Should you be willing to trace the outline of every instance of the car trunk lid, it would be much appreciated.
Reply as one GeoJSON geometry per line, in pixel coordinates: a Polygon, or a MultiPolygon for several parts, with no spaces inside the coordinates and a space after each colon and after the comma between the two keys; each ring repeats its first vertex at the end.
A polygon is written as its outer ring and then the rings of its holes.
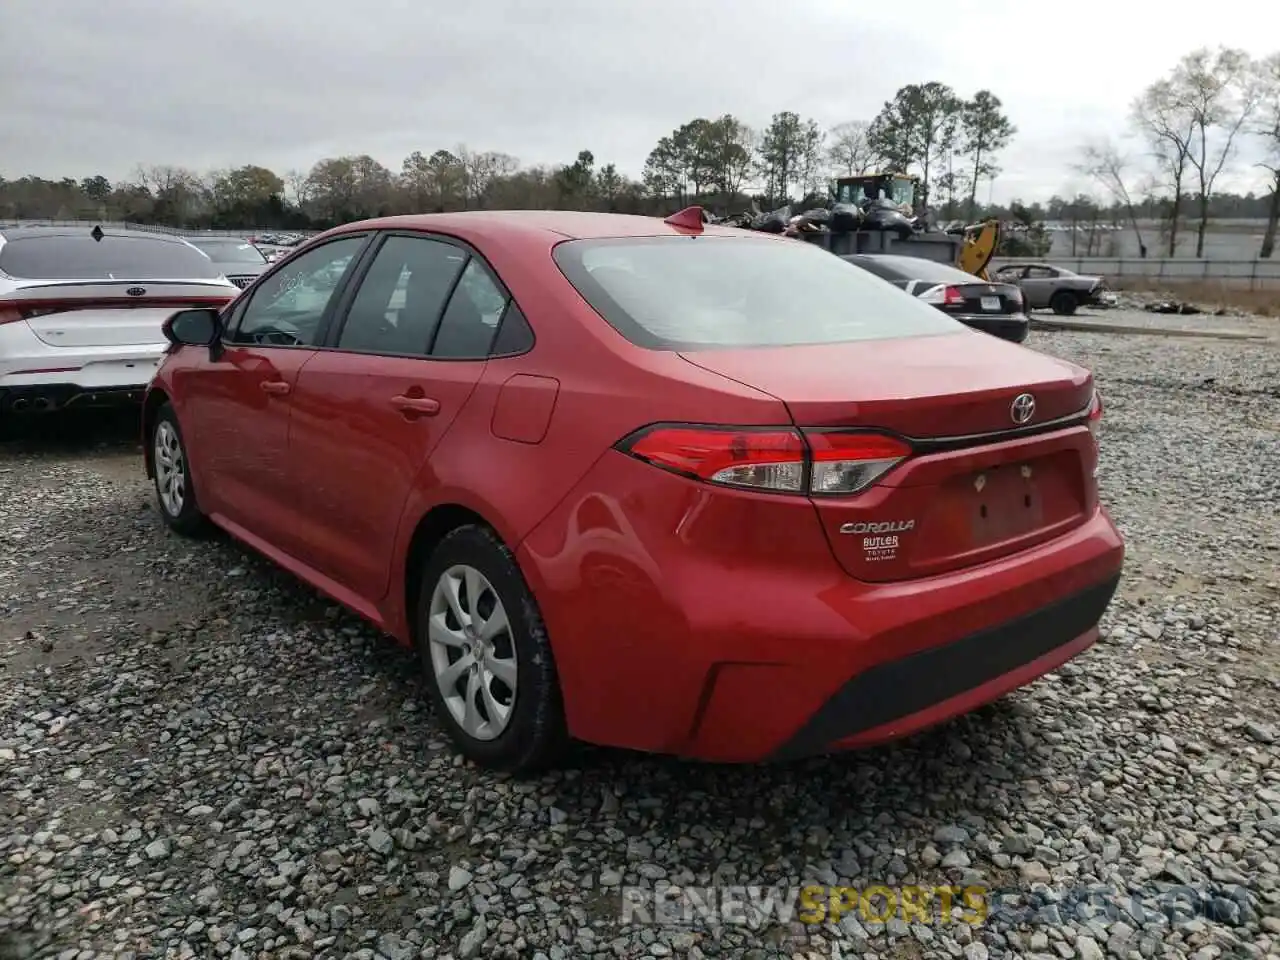
{"type": "Polygon", "coordinates": [[[909,438],[961,437],[1003,431],[1020,426],[1011,419],[1011,403],[1020,393],[1031,392],[1036,405],[1028,425],[1037,425],[1081,412],[1089,403],[1093,382],[1088,372],[1073,365],[958,326],[954,334],[799,346],[687,351],[681,354],[686,361],[774,396],[786,404],[799,427],[825,427],[859,425],[888,430],[909,438]]]}
{"type": "Polygon", "coordinates": [[[836,558],[850,575],[865,581],[888,582],[938,574],[993,560],[1052,538],[1083,522],[1095,507],[1096,446],[1084,418],[1093,394],[1092,376],[1080,368],[965,329],[961,334],[786,348],[699,351],[682,354],[687,361],[779,398],[814,444],[823,434],[870,431],[888,432],[911,440],[912,454],[872,486],[854,495],[812,497],[836,558]],[[1014,400],[1026,393],[1035,398],[1034,410],[1024,424],[1014,421],[1014,400]]]}
{"type": "Polygon", "coordinates": [[[0,321],[23,320],[39,340],[53,347],[106,347],[164,344],[162,324],[175,310],[205,306],[221,308],[239,292],[227,283],[192,281],[100,281],[96,282],[49,282],[25,286],[0,298],[0,321]]]}

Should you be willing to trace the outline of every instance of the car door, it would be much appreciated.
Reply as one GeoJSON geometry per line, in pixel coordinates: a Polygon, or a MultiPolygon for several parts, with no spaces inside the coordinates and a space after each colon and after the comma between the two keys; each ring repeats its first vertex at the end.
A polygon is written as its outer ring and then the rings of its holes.
{"type": "Polygon", "coordinates": [[[1050,267],[1034,265],[1028,267],[1024,276],[1020,283],[1027,306],[1031,308],[1043,308],[1048,306],[1057,284],[1057,271],[1050,267]]]}
{"type": "Polygon", "coordinates": [[[181,398],[179,414],[192,443],[194,469],[204,507],[282,550],[290,537],[290,495],[286,478],[288,431],[297,374],[313,356],[326,331],[338,291],[370,238],[366,233],[332,240],[283,263],[259,283],[231,310],[221,344],[206,361],[185,372],[176,386],[181,398]]]}
{"type": "Polygon", "coordinates": [[[307,555],[300,559],[372,604],[386,594],[398,527],[409,493],[432,453],[472,393],[482,373],[508,296],[484,261],[463,245],[424,234],[391,233],[382,238],[361,276],[355,280],[330,334],[329,345],[303,368],[298,378],[290,443],[292,481],[307,524],[307,555]]]}

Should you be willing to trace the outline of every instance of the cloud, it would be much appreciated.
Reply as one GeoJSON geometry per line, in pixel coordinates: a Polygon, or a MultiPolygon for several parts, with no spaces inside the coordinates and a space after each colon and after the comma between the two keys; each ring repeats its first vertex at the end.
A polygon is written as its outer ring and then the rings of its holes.
{"type": "Polygon", "coordinates": [[[1254,39],[1280,37],[1280,6],[1219,2],[1206,22],[1132,5],[1075,2],[1070,8],[1035,9],[999,0],[975,8],[932,0],[889,6],[830,0],[798,0],[789,5],[763,0],[616,0],[612,2],[491,0],[452,4],[437,0],[110,0],[4,0],[0,20],[8,42],[0,64],[0,128],[5,131],[4,175],[127,177],[140,162],[209,169],[254,162],[279,170],[306,169],[319,157],[366,152],[396,170],[405,154],[461,144],[513,154],[526,163],[568,162],[582,148],[636,176],[656,139],[690,117],[730,112],[759,127],[776,111],[790,109],[828,126],[852,118],[870,119],[901,84],[937,79],[967,95],[985,86],[1001,97],[1020,133],[1002,159],[993,199],[1044,196],[1069,187],[1080,140],[1120,130],[1132,97],[1194,45],[1224,42],[1255,50],[1254,39]]]}

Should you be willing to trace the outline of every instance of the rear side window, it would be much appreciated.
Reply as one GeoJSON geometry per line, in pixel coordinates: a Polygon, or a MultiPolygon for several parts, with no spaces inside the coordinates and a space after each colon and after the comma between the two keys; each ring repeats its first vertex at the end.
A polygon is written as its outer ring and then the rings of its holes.
{"type": "Polygon", "coordinates": [[[473,257],[469,262],[449,302],[431,351],[433,356],[454,359],[481,358],[488,355],[507,304],[506,297],[481,261],[473,257]]]}
{"type": "Polygon", "coordinates": [[[148,280],[217,279],[222,273],[208,257],[195,248],[185,243],[148,237],[107,235],[99,242],[86,233],[82,236],[59,235],[10,239],[0,249],[0,271],[13,278],[39,280],[148,280]]]}
{"type": "Polygon", "coordinates": [[[877,276],[890,281],[898,281],[906,279],[885,264],[868,257],[855,257],[845,257],[849,262],[877,276]]]}
{"type": "Polygon", "coordinates": [[[390,236],[378,251],[351,305],[339,336],[337,347],[344,350],[397,355],[426,356],[447,300],[467,259],[467,253],[448,243],[426,238],[390,236]]]}
{"type": "Polygon", "coordinates": [[[561,270],[589,304],[624,337],[642,347],[667,350],[821,344],[952,333],[962,329],[958,322],[862,269],[809,243],[756,237],[672,236],[568,241],[556,246],[553,256],[561,270]]]}
{"type": "Polygon", "coordinates": [[[975,277],[947,264],[919,258],[893,256],[881,257],[862,257],[857,262],[865,268],[894,279],[913,280],[952,285],[976,282],[975,277]]]}

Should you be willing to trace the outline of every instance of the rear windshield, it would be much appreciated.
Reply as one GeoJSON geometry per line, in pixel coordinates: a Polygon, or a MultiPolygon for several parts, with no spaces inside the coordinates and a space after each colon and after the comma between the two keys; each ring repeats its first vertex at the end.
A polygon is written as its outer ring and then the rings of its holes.
{"type": "Polygon", "coordinates": [[[0,272],[19,279],[60,280],[136,279],[141,280],[216,279],[222,274],[209,258],[196,249],[184,243],[147,237],[125,237],[108,235],[98,242],[87,234],[83,236],[60,235],[11,239],[0,246],[0,272]]]}
{"type": "Polygon", "coordinates": [[[654,349],[685,349],[820,344],[951,333],[961,329],[956,321],[875,276],[814,245],[805,242],[756,237],[669,237],[566,241],[555,248],[554,257],[565,276],[600,315],[633,344],[654,349]]]}
{"type": "Polygon", "coordinates": [[[264,257],[257,247],[244,241],[232,239],[218,239],[212,240],[201,238],[188,241],[201,250],[215,262],[224,263],[262,264],[266,262],[264,257]]]}
{"type": "Polygon", "coordinates": [[[918,280],[935,283],[955,284],[975,282],[975,277],[949,265],[921,258],[890,256],[855,256],[847,258],[853,263],[882,277],[903,280],[918,280]]]}

